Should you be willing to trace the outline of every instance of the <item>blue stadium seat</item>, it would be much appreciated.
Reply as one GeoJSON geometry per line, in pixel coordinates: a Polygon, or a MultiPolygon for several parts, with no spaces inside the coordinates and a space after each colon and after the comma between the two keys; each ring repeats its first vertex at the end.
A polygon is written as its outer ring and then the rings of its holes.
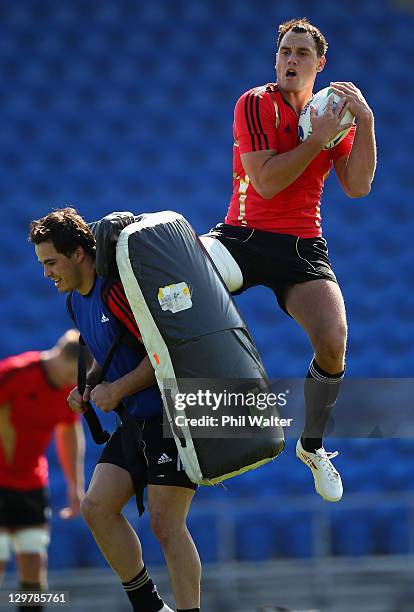
{"type": "Polygon", "coordinates": [[[274,541],[275,537],[275,529],[272,520],[260,513],[242,513],[236,520],[236,559],[243,561],[260,561],[270,559],[274,555],[275,551],[274,541]]]}
{"type": "Polygon", "coordinates": [[[213,563],[218,561],[219,540],[220,536],[216,517],[206,514],[204,515],[192,514],[190,509],[190,513],[187,522],[188,528],[199,551],[202,563],[213,563]]]}
{"type": "Polygon", "coordinates": [[[411,528],[412,520],[409,513],[406,508],[393,506],[375,510],[375,537],[377,544],[376,553],[395,555],[406,554],[410,551],[410,546],[412,527],[411,528]]]}
{"type": "MultiPolygon", "coordinates": [[[[169,208],[183,213],[200,233],[222,220],[230,198],[233,105],[244,89],[273,79],[272,56],[277,22],[292,17],[292,2],[263,0],[259,12],[253,0],[243,0],[236,7],[217,1],[116,3],[106,0],[89,3],[87,9],[79,2],[44,0],[41,12],[32,4],[3,0],[2,9],[4,28],[0,53],[2,118],[0,193],[3,210],[2,252],[4,265],[0,281],[2,328],[1,356],[50,345],[69,324],[63,301],[44,279],[26,237],[29,222],[57,206],[73,202],[90,221],[112,210],[154,211],[169,208]]],[[[395,98],[403,94],[406,109],[413,106],[414,84],[408,77],[414,17],[389,3],[371,0],[334,3],[322,0],[313,7],[312,20],[321,24],[331,42],[327,66],[316,83],[320,89],[331,80],[354,80],[375,110],[379,156],[376,178],[369,199],[349,201],[330,178],[322,210],[333,263],[345,294],[350,328],[347,376],[412,377],[414,292],[410,291],[414,269],[411,249],[413,176],[410,164],[410,112],[395,112],[395,98]],[[399,58],[378,54],[378,41],[384,38],[399,58]],[[343,53],[351,31],[354,53],[343,53]]],[[[270,376],[304,376],[312,352],[304,333],[279,311],[271,291],[257,288],[240,297],[237,302],[248,323],[270,376]]],[[[410,440],[372,442],[342,440],[338,462],[347,492],[412,490],[412,449],[410,440]]],[[[314,495],[312,476],[295,458],[293,438],[282,456],[270,465],[230,481],[222,488],[199,488],[195,503],[206,504],[211,500],[267,499],[279,495],[314,495]]],[[[370,521],[366,514],[333,514],[334,554],[403,553],[407,550],[408,519],[401,508],[387,508],[370,521]]],[[[267,520],[252,514],[237,523],[237,555],[242,560],[268,559],[277,555],[309,557],[310,523],[305,516],[295,512],[267,520]]],[[[54,518],[50,562],[56,568],[106,564],[81,522],[67,523],[54,518]]],[[[211,518],[197,516],[192,524],[203,559],[217,560],[218,552],[211,534],[218,528],[211,518]]],[[[138,521],[148,563],[165,563],[159,546],[151,533],[147,515],[138,521]]],[[[53,502],[56,509],[64,505],[65,487],[53,450],[51,460],[53,502]]],[[[100,452],[87,436],[87,478],[91,474],[100,452]]],[[[293,13],[308,14],[308,1],[296,0],[293,13]]],[[[127,510],[135,522],[136,510],[127,510]]]]}
{"type": "Polygon", "coordinates": [[[313,527],[311,519],[312,515],[308,512],[287,509],[283,512],[277,509],[275,523],[278,554],[288,558],[309,558],[314,554],[313,547],[313,527]]]}
{"type": "Polygon", "coordinates": [[[352,456],[347,455],[346,460],[347,462],[343,476],[344,489],[350,493],[359,492],[368,492],[380,490],[384,488],[383,473],[379,471],[376,463],[370,460],[368,453],[365,458],[358,461],[352,462],[352,456]]]}
{"type": "Polygon", "coordinates": [[[81,519],[63,520],[58,517],[53,517],[51,525],[51,543],[48,552],[49,569],[56,569],[73,568],[78,567],[79,561],[78,554],[79,554],[77,538],[81,527],[81,519]]]}
{"type": "Polygon", "coordinates": [[[375,551],[375,540],[372,519],[370,513],[361,510],[357,511],[349,510],[338,510],[332,514],[331,518],[332,540],[332,554],[340,556],[361,556],[371,554],[375,551]]]}

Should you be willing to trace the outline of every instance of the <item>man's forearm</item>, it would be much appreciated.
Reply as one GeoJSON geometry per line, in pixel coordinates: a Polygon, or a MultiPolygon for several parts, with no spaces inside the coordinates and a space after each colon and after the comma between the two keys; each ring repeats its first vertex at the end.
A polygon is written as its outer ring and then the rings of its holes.
{"type": "Polygon", "coordinates": [[[56,427],[56,444],[59,461],[68,484],[68,486],[79,492],[84,490],[84,469],[83,471],[85,444],[83,430],[80,422],[72,424],[61,424],[56,427]]]}
{"type": "Polygon", "coordinates": [[[16,430],[12,422],[11,415],[11,404],[2,404],[0,407],[0,447],[2,447],[5,458],[6,464],[11,464],[13,460],[15,451],[16,441],[16,430]]]}
{"type": "Polygon", "coordinates": [[[135,369],[110,384],[116,388],[116,393],[120,398],[128,396],[143,390],[153,385],[156,381],[154,370],[148,357],[145,357],[135,369]]]}
{"type": "MultiPolygon", "coordinates": [[[[268,199],[272,198],[295,182],[318,154],[323,150],[323,146],[318,138],[311,136],[292,150],[280,154],[274,153],[264,160],[261,170],[256,177],[249,176],[255,189],[263,198],[268,199]]],[[[249,174],[248,168],[244,167],[249,174]]]]}
{"type": "Polygon", "coordinates": [[[367,117],[359,121],[358,124],[352,149],[347,162],[345,174],[345,182],[349,195],[353,197],[361,197],[367,195],[370,191],[375,172],[377,159],[376,152],[376,146],[374,126],[374,119],[372,115],[368,115],[367,117]]]}

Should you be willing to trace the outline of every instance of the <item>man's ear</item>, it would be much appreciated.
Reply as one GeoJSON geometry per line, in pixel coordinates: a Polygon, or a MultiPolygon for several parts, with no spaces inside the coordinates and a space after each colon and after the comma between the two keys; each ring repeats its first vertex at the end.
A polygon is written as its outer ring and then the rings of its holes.
{"type": "Polygon", "coordinates": [[[323,56],[319,58],[318,57],[317,72],[321,72],[325,66],[326,62],[326,58],[327,57],[323,56]]]}
{"type": "Polygon", "coordinates": [[[79,245],[75,250],[73,254],[77,263],[81,263],[83,260],[85,256],[85,252],[82,246],[79,245]]]}

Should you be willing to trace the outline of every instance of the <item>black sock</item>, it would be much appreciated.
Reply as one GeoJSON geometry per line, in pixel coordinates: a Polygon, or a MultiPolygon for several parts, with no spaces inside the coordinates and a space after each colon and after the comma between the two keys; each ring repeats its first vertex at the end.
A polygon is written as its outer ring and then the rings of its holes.
{"type": "MultiPolygon", "coordinates": [[[[41,583],[31,583],[23,581],[20,584],[20,590],[29,593],[35,593],[40,592],[44,589],[41,583]]],[[[42,605],[36,606],[38,605],[30,605],[30,612],[41,612],[45,609],[42,605]]],[[[27,606],[19,606],[19,612],[27,612],[28,608],[27,606]]]]}
{"type": "Polygon", "coordinates": [[[309,452],[313,452],[322,447],[322,437],[332,409],[336,402],[344,375],[344,371],[334,374],[330,374],[324,371],[316,362],[313,357],[310,365],[305,382],[304,389],[306,409],[305,427],[301,437],[302,447],[309,452]]]}
{"type": "Polygon", "coordinates": [[[122,582],[125,591],[133,607],[133,610],[139,612],[145,610],[145,612],[158,612],[163,607],[164,603],[159,595],[156,587],[150,577],[149,578],[145,565],[137,576],[128,582],[122,582]]]}

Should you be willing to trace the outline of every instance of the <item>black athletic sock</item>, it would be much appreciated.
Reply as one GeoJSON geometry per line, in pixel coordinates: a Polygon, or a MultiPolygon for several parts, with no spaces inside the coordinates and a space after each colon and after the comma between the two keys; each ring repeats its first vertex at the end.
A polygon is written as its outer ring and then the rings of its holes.
{"type": "Polygon", "coordinates": [[[122,584],[127,595],[133,607],[133,611],[141,612],[145,609],[145,612],[159,612],[164,605],[163,601],[159,595],[156,586],[148,575],[145,565],[137,576],[128,582],[123,582],[122,584]]]}
{"type": "Polygon", "coordinates": [[[301,437],[302,447],[309,452],[313,452],[323,446],[322,437],[325,429],[332,409],[336,402],[344,375],[344,371],[334,374],[326,373],[316,362],[314,357],[310,364],[305,383],[304,390],[306,409],[306,414],[304,430],[301,437]]]}
{"type": "MultiPolygon", "coordinates": [[[[40,592],[44,589],[42,583],[31,583],[22,581],[20,584],[20,590],[29,593],[35,593],[40,592]]],[[[41,605],[30,605],[30,612],[42,612],[45,608],[41,605]]],[[[19,606],[19,612],[27,612],[29,606],[19,606]]]]}

